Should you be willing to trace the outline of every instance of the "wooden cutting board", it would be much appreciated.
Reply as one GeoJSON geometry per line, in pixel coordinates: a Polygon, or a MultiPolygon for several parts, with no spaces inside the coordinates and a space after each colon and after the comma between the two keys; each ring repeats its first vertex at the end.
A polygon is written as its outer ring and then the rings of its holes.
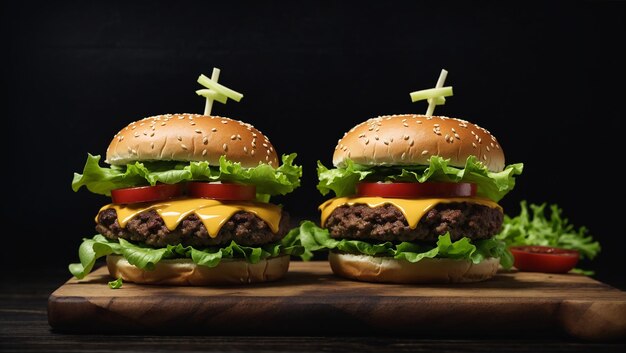
{"type": "Polygon", "coordinates": [[[304,335],[308,336],[334,334],[371,335],[409,335],[415,337],[514,337],[566,335],[587,340],[610,340],[626,338],[626,293],[582,275],[517,272],[501,272],[491,280],[474,284],[414,285],[377,284],[344,280],[333,275],[327,262],[292,262],[286,279],[271,283],[222,287],[179,287],[124,284],[121,289],[111,290],[106,283],[110,280],[105,268],[101,268],[82,280],[71,279],[50,296],[48,306],[49,323],[55,330],[75,332],[116,332],[184,334],[287,335],[304,335]]]}

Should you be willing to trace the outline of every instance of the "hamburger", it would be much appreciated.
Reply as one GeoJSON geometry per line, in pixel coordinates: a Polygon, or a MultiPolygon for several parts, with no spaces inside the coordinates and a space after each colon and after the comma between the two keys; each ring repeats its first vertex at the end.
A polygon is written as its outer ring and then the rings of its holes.
{"type": "Polygon", "coordinates": [[[370,119],[354,127],[339,140],[333,155],[333,170],[318,162],[319,191],[324,195],[333,192],[336,196],[320,205],[322,229],[311,222],[304,222],[298,231],[307,250],[305,257],[312,257],[312,251],[325,249],[330,250],[329,261],[334,273],[343,277],[364,281],[402,283],[441,282],[470,282],[484,280],[494,276],[500,265],[508,269],[512,264],[512,257],[504,244],[493,237],[502,229],[503,211],[497,202],[514,187],[516,175],[522,174],[523,164],[505,165],[504,153],[497,139],[485,129],[464,120],[445,117],[408,114],[385,116],[370,119]]]}
{"type": "Polygon", "coordinates": [[[105,256],[110,276],[134,283],[181,285],[203,285],[273,281],[283,277],[287,271],[291,254],[297,255],[303,250],[294,237],[285,238],[289,227],[289,215],[280,207],[269,202],[271,196],[287,194],[300,185],[301,167],[293,164],[296,154],[283,155],[280,163],[277,153],[268,138],[250,124],[224,117],[192,114],[169,114],[149,117],[131,123],[116,133],[106,151],[106,166],[100,166],[100,156],[89,155],[82,174],[75,173],[72,186],[75,192],[83,186],[93,193],[111,197],[111,202],[100,209],[95,218],[97,235],[84,240],[79,248],[80,263],[69,265],[70,272],[80,280],[91,271],[97,259],[105,256]]]}

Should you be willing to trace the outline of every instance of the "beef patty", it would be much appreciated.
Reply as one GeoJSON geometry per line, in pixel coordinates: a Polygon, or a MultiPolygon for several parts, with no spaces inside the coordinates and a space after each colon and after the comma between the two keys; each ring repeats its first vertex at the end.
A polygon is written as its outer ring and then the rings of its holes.
{"type": "Polygon", "coordinates": [[[373,208],[363,204],[348,205],[340,207],[334,210],[325,222],[325,227],[329,229],[330,235],[334,238],[397,242],[406,241],[415,241],[436,242],[439,235],[449,232],[452,240],[456,240],[466,237],[475,240],[491,238],[500,231],[503,220],[502,210],[473,203],[459,202],[440,203],[427,212],[418,223],[415,229],[410,229],[404,214],[395,206],[388,204],[373,208]]]}
{"type": "Polygon", "coordinates": [[[216,237],[210,237],[206,228],[198,216],[193,213],[181,221],[176,229],[171,231],[166,227],[162,218],[153,210],[142,212],[127,222],[125,229],[119,226],[116,210],[112,209],[107,209],[98,213],[96,230],[107,238],[112,239],[122,238],[130,241],[143,243],[155,247],[162,247],[179,244],[186,246],[193,246],[198,248],[229,244],[233,239],[238,245],[251,246],[258,246],[279,241],[285,236],[289,229],[289,215],[283,210],[277,234],[273,233],[268,224],[253,213],[242,211],[235,213],[229,220],[224,223],[216,237]]]}

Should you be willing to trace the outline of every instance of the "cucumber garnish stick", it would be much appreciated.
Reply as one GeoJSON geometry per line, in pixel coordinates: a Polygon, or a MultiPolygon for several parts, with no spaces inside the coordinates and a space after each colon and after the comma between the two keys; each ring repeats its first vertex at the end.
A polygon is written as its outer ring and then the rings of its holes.
{"type": "Polygon", "coordinates": [[[444,69],[442,69],[435,88],[411,92],[410,95],[412,102],[415,102],[421,100],[427,100],[429,104],[427,109],[426,116],[432,116],[436,105],[443,105],[446,101],[444,97],[453,95],[452,86],[443,87],[448,72],[444,69]]]}
{"type": "Polygon", "coordinates": [[[417,91],[410,93],[411,98],[413,102],[424,100],[429,100],[429,104],[432,99],[436,100],[433,102],[437,105],[442,105],[438,103],[445,103],[445,96],[453,96],[452,86],[447,87],[437,88],[428,89],[417,91]]]}
{"type": "Polygon", "coordinates": [[[213,68],[212,75],[210,79],[206,76],[202,74],[198,78],[197,82],[207,88],[195,91],[197,94],[206,98],[206,102],[205,106],[204,115],[209,116],[211,113],[213,101],[217,101],[221,103],[226,104],[228,97],[238,102],[243,98],[243,94],[240,93],[226,87],[218,83],[220,72],[219,68],[213,68]]]}
{"type": "Polygon", "coordinates": [[[229,98],[234,100],[238,102],[243,98],[243,94],[240,93],[226,87],[209,78],[204,75],[200,75],[197,82],[206,87],[226,96],[229,98]]]}

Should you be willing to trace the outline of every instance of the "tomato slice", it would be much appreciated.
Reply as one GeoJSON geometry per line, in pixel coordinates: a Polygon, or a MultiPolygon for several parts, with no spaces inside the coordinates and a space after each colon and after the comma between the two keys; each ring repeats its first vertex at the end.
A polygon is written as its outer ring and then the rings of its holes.
{"type": "Polygon", "coordinates": [[[152,186],[134,187],[111,190],[111,194],[112,202],[116,204],[138,203],[143,202],[148,202],[174,198],[179,196],[182,194],[183,188],[181,184],[159,184],[152,186]]]}
{"type": "Polygon", "coordinates": [[[256,187],[253,185],[246,185],[230,183],[220,183],[198,182],[189,182],[187,187],[188,195],[191,197],[207,198],[219,200],[235,200],[239,201],[252,200],[256,199],[256,187]]]}
{"type": "Polygon", "coordinates": [[[514,257],[514,266],[521,271],[557,273],[565,273],[569,271],[575,266],[579,259],[579,253],[575,250],[571,250],[545,246],[517,246],[509,248],[514,257]]]}
{"type": "Polygon", "coordinates": [[[396,183],[374,182],[363,182],[357,184],[357,195],[365,197],[374,197],[405,198],[422,198],[445,197],[470,197],[476,195],[476,184],[470,183],[427,182],[421,183],[404,182],[396,183]]]}

